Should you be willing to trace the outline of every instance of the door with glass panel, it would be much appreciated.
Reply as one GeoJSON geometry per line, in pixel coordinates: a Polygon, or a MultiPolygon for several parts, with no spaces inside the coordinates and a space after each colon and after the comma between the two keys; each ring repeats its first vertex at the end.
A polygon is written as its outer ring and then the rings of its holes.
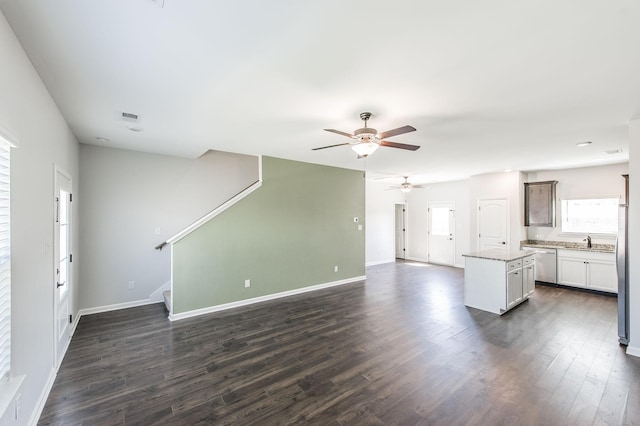
{"type": "Polygon", "coordinates": [[[71,247],[71,230],[72,210],[71,177],[56,167],[55,172],[55,185],[54,202],[55,206],[54,235],[54,316],[55,340],[56,344],[55,357],[56,366],[60,364],[68,345],[70,336],[71,310],[71,289],[72,277],[70,265],[72,260],[71,247]]]}
{"type": "Polygon", "coordinates": [[[440,202],[438,203],[429,203],[428,210],[428,227],[429,262],[446,265],[454,265],[455,261],[455,223],[455,205],[451,202],[440,202]]]}

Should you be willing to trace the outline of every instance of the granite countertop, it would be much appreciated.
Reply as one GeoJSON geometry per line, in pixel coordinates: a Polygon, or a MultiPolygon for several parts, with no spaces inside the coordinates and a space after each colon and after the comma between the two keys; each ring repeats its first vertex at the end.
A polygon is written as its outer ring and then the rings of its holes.
{"type": "Polygon", "coordinates": [[[593,244],[591,248],[587,248],[586,243],[567,242],[557,241],[531,240],[526,240],[521,242],[521,247],[530,247],[562,249],[570,250],[609,253],[615,253],[615,244],[593,244]]]}
{"type": "Polygon", "coordinates": [[[520,259],[532,255],[532,253],[519,250],[493,249],[489,249],[481,251],[463,254],[464,257],[471,257],[478,258],[508,262],[513,260],[520,259]]]}

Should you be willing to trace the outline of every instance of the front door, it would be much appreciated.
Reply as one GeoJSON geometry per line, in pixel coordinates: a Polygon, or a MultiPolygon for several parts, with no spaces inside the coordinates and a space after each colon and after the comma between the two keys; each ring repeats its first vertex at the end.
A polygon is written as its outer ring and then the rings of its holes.
{"type": "Polygon", "coordinates": [[[479,232],[478,245],[479,250],[491,249],[493,248],[508,249],[508,230],[507,221],[508,217],[507,210],[507,199],[492,199],[490,200],[479,200],[478,205],[478,230],[479,232]]]}
{"type": "Polygon", "coordinates": [[[70,264],[72,260],[71,255],[71,203],[72,199],[71,190],[71,177],[56,167],[55,172],[55,189],[54,256],[54,316],[55,336],[56,340],[55,363],[58,367],[61,362],[69,342],[70,333],[71,311],[70,307],[71,301],[71,271],[70,264]]]}
{"type": "Polygon", "coordinates": [[[446,265],[454,265],[455,255],[454,233],[455,207],[454,203],[429,203],[428,212],[428,226],[429,262],[446,265]]]}

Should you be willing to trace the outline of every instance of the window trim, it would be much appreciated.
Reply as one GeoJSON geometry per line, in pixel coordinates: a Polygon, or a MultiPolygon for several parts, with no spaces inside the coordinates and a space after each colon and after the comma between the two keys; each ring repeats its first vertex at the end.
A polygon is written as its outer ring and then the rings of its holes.
{"type": "Polygon", "coordinates": [[[601,196],[597,197],[590,197],[570,198],[560,199],[560,233],[561,236],[576,237],[577,236],[588,235],[606,238],[617,238],[618,232],[618,225],[614,232],[600,232],[585,230],[576,231],[564,230],[566,206],[567,202],[572,201],[595,200],[617,200],[615,204],[616,206],[616,212],[620,202],[619,196],[601,196]]]}
{"type": "Polygon", "coordinates": [[[18,393],[25,378],[25,375],[16,376],[12,373],[11,366],[11,358],[12,354],[11,349],[11,277],[10,273],[11,269],[11,226],[10,215],[11,211],[10,204],[10,198],[11,149],[18,148],[17,139],[16,135],[0,123],[0,151],[7,152],[8,162],[8,193],[7,213],[8,235],[7,239],[8,255],[8,287],[9,291],[5,294],[8,296],[8,315],[9,319],[8,338],[5,338],[5,344],[8,345],[8,364],[6,377],[0,379],[0,417],[4,416],[7,409],[18,393]]]}

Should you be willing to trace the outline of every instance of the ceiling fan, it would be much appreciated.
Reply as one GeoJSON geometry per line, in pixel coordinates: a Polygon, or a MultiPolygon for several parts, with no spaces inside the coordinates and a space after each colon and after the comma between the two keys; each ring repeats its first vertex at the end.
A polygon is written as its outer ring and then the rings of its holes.
{"type": "Polygon", "coordinates": [[[364,127],[356,130],[352,134],[333,129],[325,129],[323,130],[351,138],[352,141],[340,144],[331,145],[312,149],[313,150],[318,150],[346,145],[351,145],[352,149],[358,154],[358,158],[366,157],[372,154],[380,146],[403,149],[413,151],[417,150],[421,146],[398,143],[384,140],[385,138],[399,135],[417,130],[413,127],[408,125],[399,128],[378,133],[376,129],[367,127],[367,123],[372,114],[369,112],[362,112],[359,117],[364,121],[364,127]]]}
{"type": "Polygon", "coordinates": [[[426,187],[423,185],[414,185],[409,182],[408,181],[408,176],[403,176],[404,180],[404,182],[398,186],[393,186],[388,189],[400,189],[403,193],[407,193],[411,191],[413,189],[418,189],[426,187]]]}

